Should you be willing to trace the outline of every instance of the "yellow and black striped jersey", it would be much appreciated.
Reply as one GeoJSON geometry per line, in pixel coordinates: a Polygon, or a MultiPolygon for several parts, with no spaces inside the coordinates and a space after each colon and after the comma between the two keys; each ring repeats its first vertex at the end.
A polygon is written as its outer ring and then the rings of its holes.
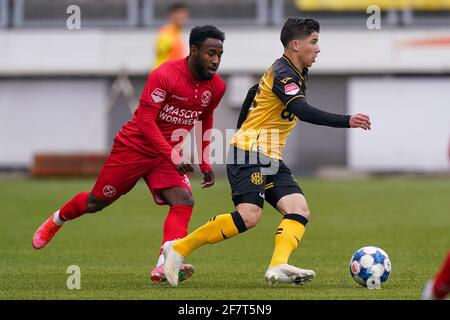
{"type": "Polygon", "coordinates": [[[238,131],[231,140],[231,144],[240,149],[250,151],[261,152],[265,155],[271,158],[282,159],[282,151],[286,143],[287,137],[296,125],[298,120],[296,116],[287,110],[287,106],[294,100],[301,97],[305,97],[307,76],[308,68],[299,71],[287,57],[283,55],[279,60],[278,58],[265,73],[259,82],[258,88],[247,116],[238,131]]]}

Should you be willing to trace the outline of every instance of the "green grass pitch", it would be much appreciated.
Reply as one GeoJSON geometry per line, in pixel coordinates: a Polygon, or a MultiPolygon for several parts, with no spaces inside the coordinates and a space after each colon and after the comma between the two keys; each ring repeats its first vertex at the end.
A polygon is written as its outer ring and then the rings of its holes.
{"type": "MultiPolygon", "coordinates": [[[[167,207],[155,205],[144,183],[140,183],[128,194],[100,213],[88,215],[66,224],[47,247],[39,251],[32,249],[31,240],[34,231],[45,218],[79,191],[90,190],[94,180],[35,180],[2,178],[0,182],[0,299],[256,299],[287,299],[291,300],[330,299],[420,299],[424,282],[436,273],[450,245],[450,182],[448,178],[384,178],[365,180],[338,180],[298,179],[308,199],[312,217],[298,250],[294,252],[289,262],[294,265],[315,270],[318,275],[314,281],[303,286],[280,285],[268,286],[264,280],[264,273],[272,253],[275,232],[280,221],[280,215],[267,204],[262,219],[256,228],[237,237],[217,244],[203,247],[192,253],[186,261],[194,264],[197,270],[193,277],[176,288],[165,285],[152,285],[147,275],[157,258],[167,207]],[[358,285],[350,277],[348,265],[351,256],[359,247],[373,245],[383,248],[390,256],[393,268],[390,278],[380,290],[369,290],[358,285]],[[78,265],[81,271],[81,290],[69,290],[65,284],[69,276],[66,272],[69,265],[78,265]]],[[[191,231],[213,216],[233,209],[228,183],[220,179],[212,189],[201,190],[199,180],[193,180],[196,204],[190,226],[191,231]]]]}

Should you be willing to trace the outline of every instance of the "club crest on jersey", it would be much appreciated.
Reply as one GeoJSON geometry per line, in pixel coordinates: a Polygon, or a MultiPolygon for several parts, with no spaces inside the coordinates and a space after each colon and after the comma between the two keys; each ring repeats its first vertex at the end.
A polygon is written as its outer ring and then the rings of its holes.
{"type": "Polygon", "coordinates": [[[250,179],[253,184],[258,185],[260,185],[264,182],[262,174],[259,172],[255,172],[251,175],[250,179]]]}
{"type": "Polygon", "coordinates": [[[201,98],[202,106],[207,106],[209,103],[212,95],[210,91],[208,90],[207,90],[203,92],[201,98]]]}
{"type": "Polygon", "coordinates": [[[116,194],[116,190],[113,186],[109,185],[105,185],[107,186],[104,186],[103,191],[104,196],[108,197],[112,197],[116,194]]]}
{"type": "Polygon", "coordinates": [[[300,91],[300,89],[298,85],[294,83],[290,83],[284,86],[284,91],[286,95],[294,95],[300,91]]]}
{"type": "Polygon", "coordinates": [[[166,91],[163,90],[159,88],[157,88],[151,93],[151,97],[152,99],[155,103],[159,103],[165,100],[166,95],[166,91]]]}

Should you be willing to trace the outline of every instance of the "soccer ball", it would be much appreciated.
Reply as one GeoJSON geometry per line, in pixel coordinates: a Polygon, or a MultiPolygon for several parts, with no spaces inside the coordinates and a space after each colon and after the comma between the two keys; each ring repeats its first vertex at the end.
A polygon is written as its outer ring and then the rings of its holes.
{"type": "Polygon", "coordinates": [[[366,246],[356,251],[351,258],[349,267],[352,278],[359,284],[370,289],[379,289],[383,283],[388,280],[391,270],[391,262],[389,257],[385,251],[380,248],[373,246],[366,246]]]}

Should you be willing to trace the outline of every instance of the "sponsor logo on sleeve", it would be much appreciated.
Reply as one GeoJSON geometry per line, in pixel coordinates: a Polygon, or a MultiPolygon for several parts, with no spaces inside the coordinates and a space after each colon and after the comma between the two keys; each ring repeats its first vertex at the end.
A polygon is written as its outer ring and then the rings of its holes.
{"type": "Polygon", "coordinates": [[[284,86],[284,91],[286,95],[293,95],[297,94],[300,90],[299,86],[297,84],[293,83],[290,83],[284,86]]]}
{"type": "Polygon", "coordinates": [[[159,103],[165,100],[166,95],[166,91],[163,90],[159,88],[157,88],[151,93],[151,97],[152,99],[155,103],[159,103]]]}

